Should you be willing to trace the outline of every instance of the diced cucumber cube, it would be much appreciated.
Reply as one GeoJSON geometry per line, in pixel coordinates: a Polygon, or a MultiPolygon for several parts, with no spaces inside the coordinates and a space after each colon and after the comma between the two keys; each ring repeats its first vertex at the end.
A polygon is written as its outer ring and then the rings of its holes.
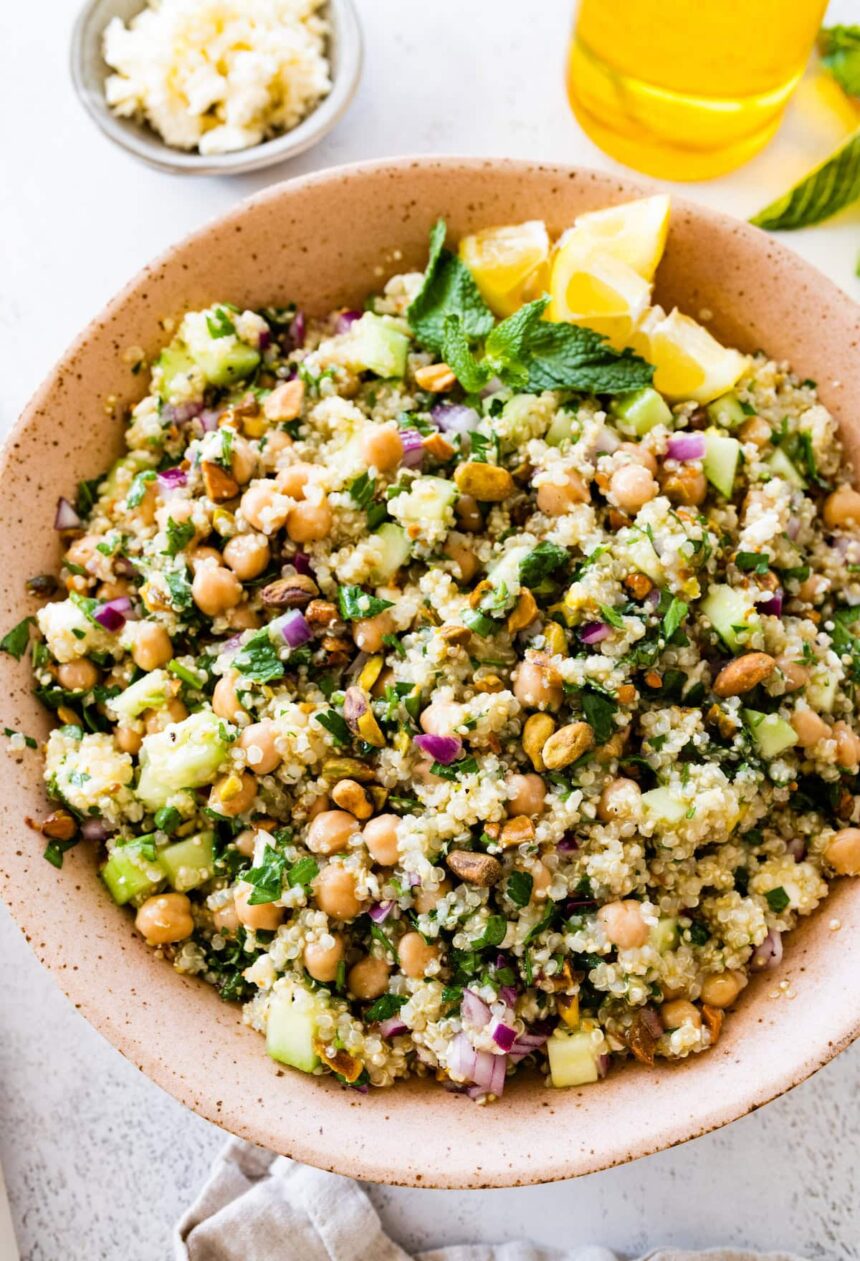
{"type": "Polygon", "coordinates": [[[737,439],[721,435],[716,430],[710,429],[705,432],[705,455],[703,465],[703,470],[707,478],[717,490],[727,498],[731,498],[734,488],[734,483],[740,452],[740,444],[737,439]]]}
{"type": "Polygon", "coordinates": [[[650,943],[659,953],[663,954],[677,947],[679,940],[678,922],[677,917],[665,917],[658,920],[657,924],[651,928],[649,937],[650,943]]]}
{"type": "Polygon", "coordinates": [[[774,476],[781,478],[798,489],[806,489],[807,483],[795,465],[781,448],[776,448],[768,460],[768,464],[774,476]]]}
{"type": "Polygon", "coordinates": [[[590,1034],[584,1031],[569,1034],[555,1033],[546,1042],[552,1086],[561,1088],[593,1083],[599,1079],[598,1060],[590,1034]]]}
{"type": "Polygon", "coordinates": [[[161,708],[167,703],[170,677],[163,669],[158,668],[146,674],[121,692],[118,696],[108,699],[106,705],[111,714],[117,717],[133,719],[145,710],[161,708]]]}
{"type": "Polygon", "coordinates": [[[665,572],[661,561],[650,538],[645,533],[628,531],[624,541],[625,548],[632,564],[637,570],[646,575],[658,586],[662,586],[665,580],[665,572]]]}
{"type": "Polygon", "coordinates": [[[321,1063],[315,1045],[319,1008],[312,994],[304,990],[298,988],[278,990],[273,994],[269,1004],[267,1028],[267,1051],[270,1057],[279,1062],[310,1073],[321,1063]]]}
{"type": "Polygon", "coordinates": [[[645,387],[637,391],[617,396],[610,405],[610,412],[616,418],[619,428],[642,437],[659,424],[671,427],[673,420],[671,410],[659,392],[651,387],[645,387]]]}
{"type": "Polygon", "coordinates": [[[382,545],[382,555],[369,575],[369,581],[374,584],[388,583],[399,569],[408,562],[411,552],[411,543],[402,527],[392,522],[386,522],[375,531],[372,537],[378,539],[382,545]]]}
{"type": "Polygon", "coordinates": [[[397,498],[403,500],[398,506],[397,515],[403,520],[411,522],[444,521],[448,509],[454,501],[458,493],[455,483],[441,477],[427,476],[420,477],[413,481],[407,494],[397,498]]]}
{"type": "Polygon", "coordinates": [[[709,417],[715,425],[727,429],[733,429],[744,423],[748,417],[734,392],[730,392],[719,397],[709,404],[706,409],[709,417]]]}
{"type": "Polygon", "coordinates": [[[835,702],[839,681],[835,674],[831,673],[826,674],[822,673],[813,677],[806,689],[805,696],[811,708],[817,712],[831,713],[835,702]]]}
{"type": "Polygon", "coordinates": [[[407,336],[381,317],[367,311],[350,329],[350,361],[355,367],[370,371],[383,378],[401,377],[405,374],[409,341],[407,336]]]}
{"type": "Polygon", "coordinates": [[[158,861],[146,856],[144,849],[149,849],[153,839],[151,835],[125,844],[115,846],[101,871],[101,875],[116,904],[122,905],[134,899],[142,898],[154,892],[163,883],[164,873],[158,861]]]}
{"type": "Polygon", "coordinates": [[[732,652],[739,650],[748,637],[750,632],[760,626],[760,619],[754,603],[746,592],[721,584],[713,584],[699,608],[732,652]]]}
{"type": "Polygon", "coordinates": [[[545,440],[548,445],[555,447],[561,446],[564,442],[573,439],[574,416],[570,412],[560,410],[555,413],[545,436],[545,440]]]}
{"type": "Polygon", "coordinates": [[[184,789],[198,788],[213,780],[225,758],[229,745],[227,724],[210,711],[201,710],[178,723],[170,724],[165,730],[144,737],[139,757],[141,770],[136,795],[149,809],[155,810],[167,804],[171,796],[184,789]]]}
{"type": "Polygon", "coordinates": [[[754,710],[744,708],[742,712],[743,719],[762,757],[766,759],[773,759],[797,744],[797,735],[792,725],[777,714],[767,714],[754,710]]]}
{"type": "Polygon", "coordinates": [[[193,889],[211,879],[214,872],[214,832],[203,832],[167,846],[159,852],[159,862],[164,871],[171,886],[175,891],[184,892],[193,889]]]}
{"type": "Polygon", "coordinates": [[[218,386],[227,386],[250,375],[256,368],[261,360],[259,351],[231,337],[212,338],[209,343],[195,348],[195,360],[209,383],[218,386]]]}
{"type": "Polygon", "coordinates": [[[163,401],[168,401],[175,391],[178,383],[178,378],[186,376],[195,369],[195,362],[185,347],[175,344],[163,349],[157,359],[156,366],[160,369],[158,392],[163,401]]]}
{"type": "Polygon", "coordinates": [[[688,806],[686,802],[678,798],[668,787],[662,786],[642,794],[641,803],[645,819],[660,827],[671,827],[684,819],[688,810],[688,806]]]}

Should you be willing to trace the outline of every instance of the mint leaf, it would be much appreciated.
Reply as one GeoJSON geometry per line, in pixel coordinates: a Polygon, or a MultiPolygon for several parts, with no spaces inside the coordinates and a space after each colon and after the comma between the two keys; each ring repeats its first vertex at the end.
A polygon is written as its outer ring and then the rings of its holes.
{"type": "Polygon", "coordinates": [[[655,368],[628,349],[620,353],[613,350],[602,336],[593,330],[571,323],[554,323],[542,320],[529,331],[526,346],[528,357],[528,390],[535,393],[550,389],[570,389],[591,393],[615,394],[636,390],[651,384],[655,368]]]}
{"type": "Polygon", "coordinates": [[[688,604],[674,596],[663,618],[662,628],[664,637],[668,642],[680,626],[688,612],[688,604]]]}
{"type": "Polygon", "coordinates": [[[528,304],[500,323],[487,338],[486,351],[497,373],[509,384],[517,388],[526,387],[529,379],[528,359],[534,335],[540,324],[549,299],[545,297],[528,304]]]}
{"type": "Polygon", "coordinates": [[[433,352],[440,353],[442,349],[446,316],[455,315],[460,317],[465,335],[471,341],[484,337],[492,330],[495,322],[494,317],[482,298],[471,272],[457,257],[444,248],[446,229],[445,220],[439,219],[431,230],[428,262],[421,288],[407,310],[407,319],[418,341],[433,352]]]}
{"type": "Polygon", "coordinates": [[[479,362],[472,353],[461,315],[451,313],[445,316],[443,324],[443,334],[441,352],[444,360],[468,393],[478,393],[487,383],[491,375],[491,371],[485,362],[479,362]]]}
{"type": "Polygon", "coordinates": [[[846,93],[855,96],[860,96],[860,26],[838,25],[822,29],[819,34],[819,47],[823,63],[846,93]]]}
{"type": "Polygon", "coordinates": [[[137,474],[134,478],[126,497],[126,504],[129,509],[139,506],[143,499],[149,484],[155,479],[156,475],[153,470],[146,470],[137,474]]]}
{"type": "Polygon", "coordinates": [[[12,656],[19,662],[27,648],[29,640],[29,626],[34,623],[35,619],[31,617],[26,617],[8,632],[0,641],[0,650],[12,656]]]}
{"type": "Polygon", "coordinates": [[[285,667],[269,637],[268,630],[263,628],[250,638],[239,650],[234,657],[232,664],[234,668],[250,680],[262,683],[267,683],[282,677],[285,672],[285,667]]]}
{"type": "Polygon", "coordinates": [[[768,230],[790,230],[817,223],[831,216],[860,197],[860,131],[857,131],[828,158],[785,194],[771,203],[749,220],[755,225],[768,230]]]}
{"type": "Polygon", "coordinates": [[[390,993],[386,993],[376,1000],[364,1013],[365,1023],[377,1023],[388,1019],[397,1013],[408,1000],[407,995],[397,995],[390,993]]]}
{"type": "Polygon", "coordinates": [[[595,740],[598,745],[604,744],[611,738],[615,731],[614,717],[617,707],[615,701],[604,694],[588,687],[583,692],[581,697],[583,712],[586,720],[594,731],[595,740]]]}
{"type": "Polygon", "coordinates": [[[546,540],[540,543],[519,562],[519,575],[521,584],[530,588],[536,587],[546,578],[552,574],[563,564],[569,561],[569,554],[566,548],[546,540]]]}
{"type": "Polygon", "coordinates": [[[623,630],[625,626],[623,618],[616,610],[609,606],[600,603],[598,606],[602,619],[609,625],[616,629],[623,630]]]}
{"type": "Polygon", "coordinates": [[[338,604],[340,613],[343,620],[359,620],[375,616],[392,606],[392,602],[375,596],[364,591],[359,585],[341,585],[338,591],[338,604]]]}
{"type": "Polygon", "coordinates": [[[509,877],[506,886],[507,897],[517,906],[522,908],[530,902],[533,886],[533,878],[531,874],[514,868],[509,877]]]}
{"type": "Polygon", "coordinates": [[[267,845],[263,853],[260,865],[249,870],[243,879],[255,887],[248,900],[249,905],[257,905],[271,903],[281,896],[283,878],[286,862],[284,855],[272,847],[267,845]]]}

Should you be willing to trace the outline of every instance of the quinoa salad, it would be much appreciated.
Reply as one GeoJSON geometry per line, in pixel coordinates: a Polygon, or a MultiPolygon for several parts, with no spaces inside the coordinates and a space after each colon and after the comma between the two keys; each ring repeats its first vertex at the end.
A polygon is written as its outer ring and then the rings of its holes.
{"type": "Polygon", "coordinates": [[[434,227],[426,270],[395,275],[364,306],[310,319],[293,306],[241,311],[225,299],[168,327],[160,354],[133,362],[148,390],[125,418],[125,454],[56,509],[63,561],[27,585],[45,603],[3,638],[3,651],[31,658],[38,695],[57,717],[44,750],[46,786],[57,807],[38,825],[54,866],[77,843],[97,850],[105,894],[131,910],[138,933],[174,968],[210,983],[262,1034],[273,1060],[365,1090],[419,1073],[487,1103],[522,1066],[536,1068],[555,1087],[591,1084],[626,1060],[677,1060],[712,1048],[751,974],[780,964],[785,935],[826,897],[831,879],[860,874],[855,697],[860,676],[860,494],[849,487],[833,417],[787,365],[722,347],[700,323],[651,304],[651,281],[667,236],[669,200],[652,198],[583,217],[555,244],[536,222],[486,230],[445,249],[445,224],[434,227]]]}

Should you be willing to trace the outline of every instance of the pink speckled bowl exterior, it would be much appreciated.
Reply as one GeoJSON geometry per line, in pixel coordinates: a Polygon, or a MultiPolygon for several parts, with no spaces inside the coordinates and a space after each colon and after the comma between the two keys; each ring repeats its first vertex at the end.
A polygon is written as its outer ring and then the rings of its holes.
{"type": "MultiPolygon", "coordinates": [[[[62,872],[42,860],[40,839],[23,822],[45,812],[39,753],[27,751],[8,757],[0,787],[0,888],[36,953],[82,1012],[120,1051],[178,1099],[229,1130],[302,1161],[364,1179],[429,1187],[511,1186],[576,1176],[655,1152],[729,1122],[804,1080],[860,1032],[860,882],[840,881],[825,907],[791,936],[781,968],[752,982],[714,1051],[653,1072],[634,1064],[587,1088],[553,1092],[535,1078],[513,1081],[500,1102],[484,1109],[427,1081],[361,1096],[332,1082],[281,1069],[266,1057],[262,1039],[205,984],[181,977],[155,958],[133,931],[131,917],[111,903],[95,874],[95,854],[85,843],[69,854],[62,872]],[[780,981],[789,981],[794,998],[772,996],[780,981]]],[[[252,307],[292,300],[314,313],[357,303],[393,271],[422,265],[430,224],[443,213],[454,236],[481,226],[541,216],[555,234],[578,213],[642,195],[642,185],[595,172],[522,163],[439,158],[391,161],[338,170],[276,186],[181,243],[137,277],[82,334],[33,398],[7,444],[2,462],[4,579],[0,610],[3,630],[37,607],[23,589],[27,576],[56,568],[59,548],[51,525],[57,496],[105,467],[122,446],[122,423],[105,413],[107,396],[131,404],[143,390],[120,356],[132,344],[153,352],[164,340],[161,319],[221,298],[252,307]]],[[[710,311],[715,334],[747,350],[762,348],[818,381],[823,401],[838,415],[855,468],[860,454],[860,311],[829,281],[757,229],[677,199],[656,298],[694,315],[710,311]]],[[[1,656],[1,724],[44,738],[50,723],[30,692],[28,663],[1,656]]]]}

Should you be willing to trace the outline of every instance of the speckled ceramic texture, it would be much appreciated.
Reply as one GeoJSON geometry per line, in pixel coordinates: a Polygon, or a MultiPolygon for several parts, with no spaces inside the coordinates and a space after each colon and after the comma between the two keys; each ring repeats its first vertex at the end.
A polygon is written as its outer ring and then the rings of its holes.
{"type": "MultiPolygon", "coordinates": [[[[369,1180],[435,1187],[512,1186],[580,1175],[669,1147],[731,1121],[790,1088],[821,1066],[860,1033],[860,881],[842,880],[824,906],[791,935],[779,970],[757,977],[745,992],[714,1051],[650,1071],[635,1063],[586,1088],[553,1092],[535,1077],[516,1077],[499,1103],[483,1108],[430,1082],[413,1081],[362,1096],[333,1082],[282,1069],[266,1058],[263,1042],[206,984],[181,977],[152,954],[133,930],[131,916],[113,905],[95,876],[96,855],[85,843],[70,853],[61,872],[41,859],[42,840],[24,822],[46,812],[39,753],[26,751],[8,757],[0,785],[0,888],[33,948],[79,1009],[123,1054],[184,1103],[235,1133],[303,1161],[369,1180]]],[[[7,444],[1,464],[4,579],[0,623],[4,630],[38,606],[24,594],[27,576],[56,568],[60,551],[52,526],[56,497],[103,469],[122,448],[122,423],[105,409],[112,395],[122,407],[138,398],[144,385],[123,362],[122,351],[136,344],[153,353],[165,339],[161,319],[220,299],[257,307],[291,300],[313,313],[358,303],[391,272],[423,264],[429,226],[442,213],[454,237],[480,226],[541,216],[558,233],[580,212],[642,195],[642,185],[587,171],[500,161],[426,159],[393,161],[338,170],[277,186],[184,241],[139,275],[83,333],[34,397],[7,444]]],[[[721,339],[750,351],[761,347],[818,382],[822,399],[838,416],[854,467],[860,467],[860,310],[825,278],[758,230],[678,199],[656,297],[708,322],[721,339]]],[[[31,694],[28,666],[0,658],[0,724],[44,738],[50,723],[31,694]]]]}

